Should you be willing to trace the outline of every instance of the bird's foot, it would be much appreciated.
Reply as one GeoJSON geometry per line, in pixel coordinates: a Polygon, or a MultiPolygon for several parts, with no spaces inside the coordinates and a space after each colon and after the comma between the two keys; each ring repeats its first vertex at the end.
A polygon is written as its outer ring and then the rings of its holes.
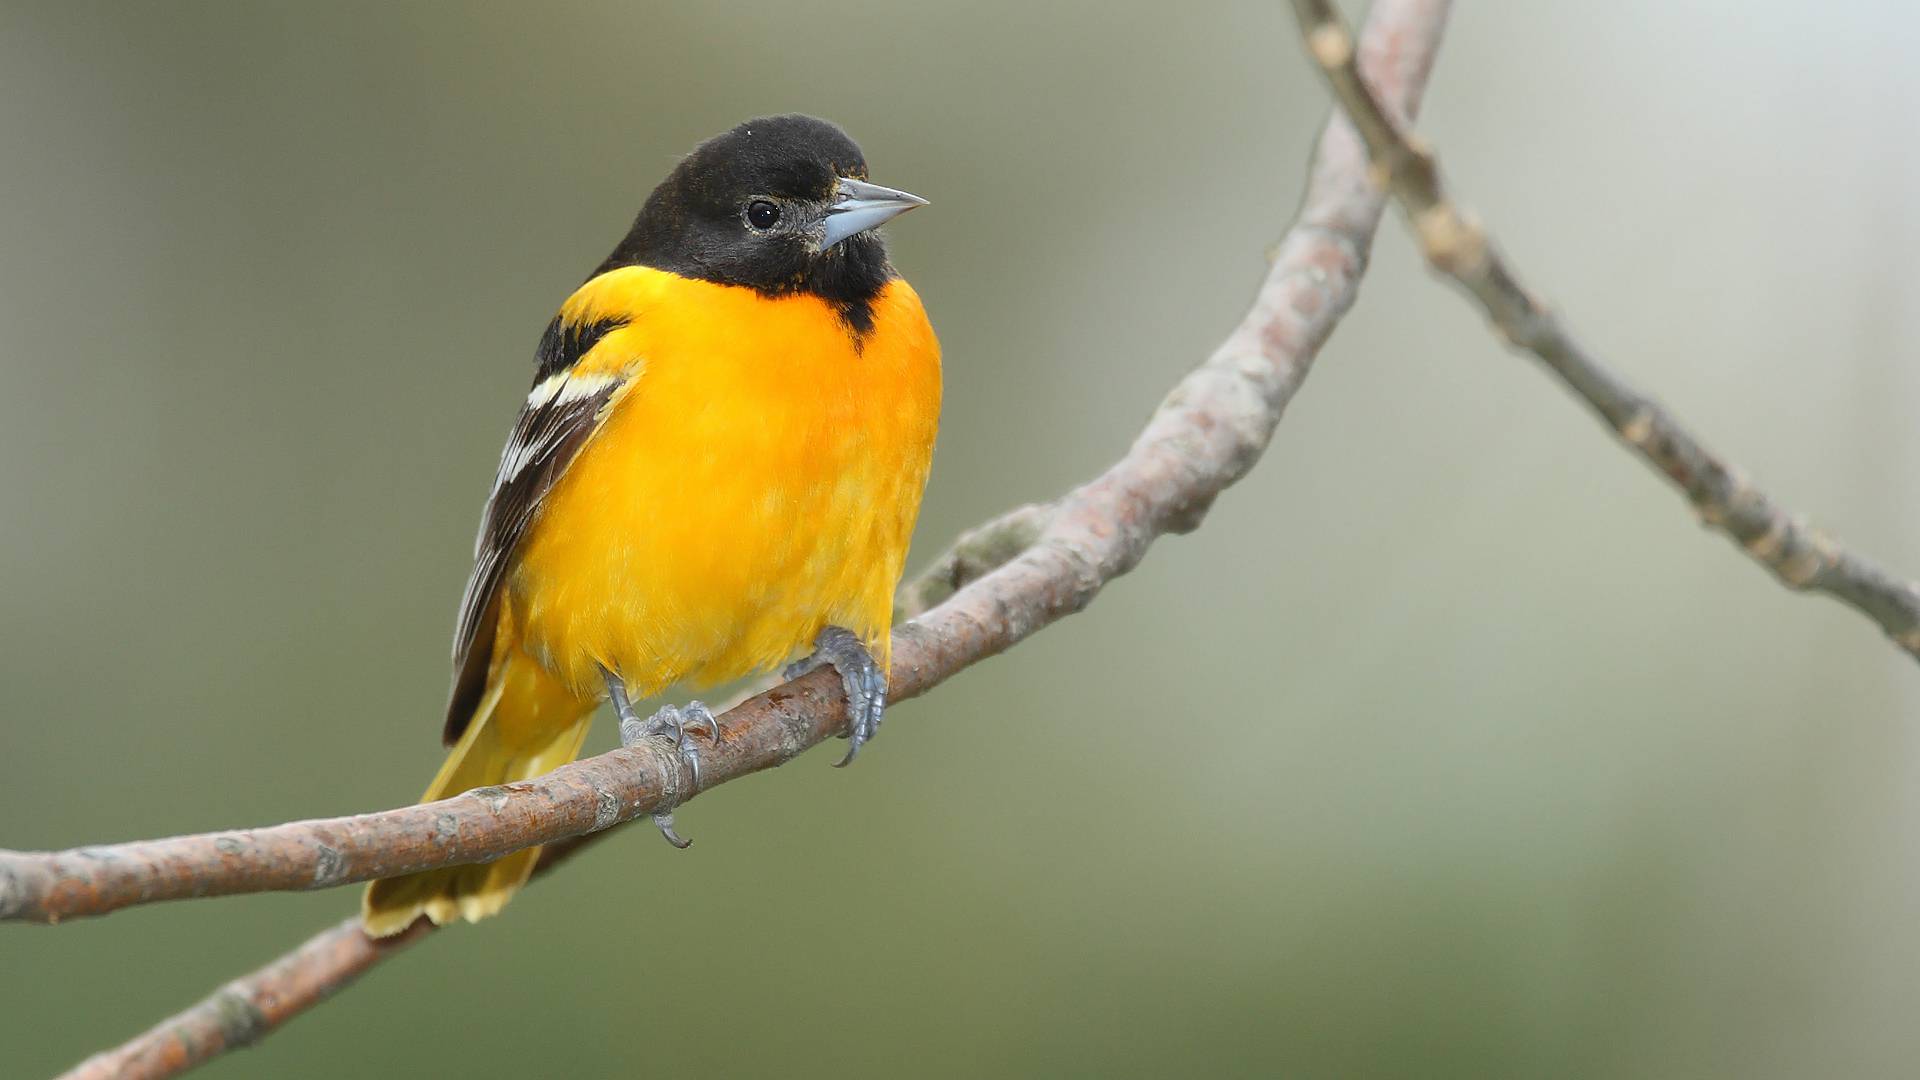
{"type": "MultiPolygon", "coordinates": [[[[664,706],[644,721],[631,714],[621,717],[620,735],[623,746],[632,747],[649,738],[665,737],[670,740],[679,756],[688,767],[694,787],[698,788],[700,780],[700,761],[698,748],[689,733],[690,729],[704,729],[709,744],[718,744],[721,730],[717,719],[707,706],[696,700],[684,707],[664,706]]],[[[653,814],[653,821],[667,841],[677,848],[686,849],[692,842],[676,834],[672,812],[653,814]]]]}
{"type": "MultiPolygon", "coordinates": [[[[607,671],[606,680],[619,720],[619,733],[623,747],[633,747],[650,738],[667,737],[689,771],[693,786],[697,791],[700,781],[699,749],[688,732],[703,729],[708,743],[717,745],[722,733],[717,718],[705,704],[696,700],[683,707],[666,705],[644,720],[637,716],[624,685],[617,676],[607,671]]],[[[653,821],[667,841],[677,848],[686,848],[692,842],[676,834],[672,812],[653,814],[653,821]]]]}
{"type": "Polygon", "coordinates": [[[813,655],[788,666],[782,674],[790,680],[822,666],[832,666],[841,677],[850,712],[848,732],[849,750],[836,767],[843,767],[852,762],[864,744],[876,735],[886,707],[887,683],[886,676],[867,648],[854,633],[841,627],[829,626],[818,634],[813,655]]]}
{"type": "Polygon", "coordinates": [[[662,707],[646,720],[641,720],[630,713],[620,718],[620,735],[623,746],[631,747],[648,738],[666,736],[689,769],[695,788],[699,785],[699,752],[689,731],[701,729],[710,745],[719,742],[720,729],[717,719],[708,707],[699,701],[691,701],[684,707],[669,705],[662,707]]]}

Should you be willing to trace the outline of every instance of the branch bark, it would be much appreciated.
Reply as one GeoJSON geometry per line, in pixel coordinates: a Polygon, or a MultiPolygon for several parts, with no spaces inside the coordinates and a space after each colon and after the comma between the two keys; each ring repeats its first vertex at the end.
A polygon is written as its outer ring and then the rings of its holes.
{"type": "MultiPolygon", "coordinates": [[[[1363,144],[1337,115],[1321,134],[1299,216],[1281,243],[1249,314],[1210,357],[1173,388],[1124,457],[1104,474],[1045,508],[1024,508],[963,539],[934,565],[957,591],[895,631],[893,694],[912,697],[1089,604],[1107,582],[1135,567],[1157,536],[1195,529],[1216,496],[1255,464],[1327,337],[1354,301],[1385,198],[1367,178],[1363,144]],[[1014,554],[1010,548],[1030,530],[1032,542],[1014,554]]],[[[592,837],[569,840],[685,801],[696,793],[673,752],[633,747],[586,759],[531,781],[468,793],[437,803],[354,817],[64,852],[0,854],[0,917],[52,921],[168,898],[335,885],[437,866],[478,861],[536,843],[551,844],[543,871],[592,837]]],[[[298,949],[118,1048],[87,1060],[68,1077],[169,1077],[264,1035],[429,931],[424,921],[386,943],[370,941],[351,920],[322,933],[298,949]]],[[[702,789],[785,761],[843,728],[844,698],[831,673],[817,672],[752,698],[724,714],[722,744],[703,758],[702,789]]],[[[1449,0],[1378,0],[1359,48],[1368,79],[1409,115],[1418,105],[1450,5],[1449,0]]],[[[938,599],[939,586],[902,597],[908,608],[938,599]]]]}
{"type": "Polygon", "coordinates": [[[1751,483],[1745,471],[1714,454],[1669,411],[1587,350],[1548,306],[1527,288],[1475,218],[1455,201],[1444,184],[1434,152],[1369,84],[1355,60],[1352,36],[1332,0],[1294,0],[1293,5],[1310,55],[1320,68],[1337,102],[1364,138],[1379,178],[1404,209],[1427,262],[1480,303],[1497,332],[1508,344],[1533,354],[1600,417],[1639,458],[1679,488],[1705,525],[1723,533],[1788,589],[1824,593],[1873,620],[1898,647],[1920,660],[1920,585],[1895,576],[1784,507],[1751,483]]]}

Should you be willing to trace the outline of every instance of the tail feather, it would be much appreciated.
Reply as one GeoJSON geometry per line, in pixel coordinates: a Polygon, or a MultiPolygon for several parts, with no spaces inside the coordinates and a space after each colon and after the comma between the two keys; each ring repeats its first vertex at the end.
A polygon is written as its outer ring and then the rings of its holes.
{"type": "MultiPolygon", "coordinates": [[[[552,770],[578,756],[597,702],[577,698],[525,657],[511,653],[496,665],[494,676],[472,719],[420,801],[433,801],[476,788],[530,778],[552,770]]],[[[398,933],[423,914],[440,926],[459,918],[472,922],[497,913],[528,879],[538,859],[540,847],[514,852],[488,863],[450,867],[372,882],[363,898],[362,922],[367,934],[380,937],[398,933]]]]}

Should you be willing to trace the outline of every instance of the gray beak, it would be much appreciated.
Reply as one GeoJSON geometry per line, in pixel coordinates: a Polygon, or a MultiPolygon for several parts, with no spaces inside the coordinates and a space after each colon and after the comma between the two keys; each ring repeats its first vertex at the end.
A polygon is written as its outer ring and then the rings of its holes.
{"type": "Polygon", "coordinates": [[[906,192],[840,176],[837,182],[835,196],[828,208],[821,245],[822,252],[847,238],[876,227],[906,211],[929,204],[927,200],[906,192]]]}

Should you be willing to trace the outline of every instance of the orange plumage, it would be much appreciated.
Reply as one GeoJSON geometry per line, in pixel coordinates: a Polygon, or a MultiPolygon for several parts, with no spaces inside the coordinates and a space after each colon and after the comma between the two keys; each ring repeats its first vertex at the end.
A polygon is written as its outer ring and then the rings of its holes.
{"type": "Polygon", "coordinates": [[[507,601],[522,647],[583,696],[600,695],[596,662],[619,673],[644,697],[681,682],[706,686],[774,666],[830,623],[848,627],[884,657],[892,603],[930,462],[940,400],[939,349],[917,295],[905,281],[894,280],[874,303],[874,327],[858,349],[830,307],[812,296],[765,298],[748,291],[634,267],[609,273],[583,287],[562,309],[565,316],[584,323],[618,312],[633,321],[608,335],[579,365],[580,372],[639,371],[555,489],[508,582],[507,601]]]}

